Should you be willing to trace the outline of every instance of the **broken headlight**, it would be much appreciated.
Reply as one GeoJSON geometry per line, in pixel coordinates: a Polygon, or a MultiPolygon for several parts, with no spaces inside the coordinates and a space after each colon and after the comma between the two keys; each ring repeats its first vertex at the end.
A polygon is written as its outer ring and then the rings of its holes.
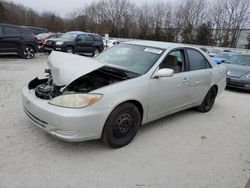
{"type": "Polygon", "coordinates": [[[95,103],[103,96],[100,94],[81,94],[77,93],[79,94],[67,94],[56,97],[50,100],[49,103],[50,104],[62,107],[71,108],[81,108],[86,107],[95,103]]]}

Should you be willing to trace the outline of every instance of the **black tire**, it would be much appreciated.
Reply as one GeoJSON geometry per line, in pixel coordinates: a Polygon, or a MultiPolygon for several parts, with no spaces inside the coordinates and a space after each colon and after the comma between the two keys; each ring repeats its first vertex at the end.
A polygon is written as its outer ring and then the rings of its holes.
{"type": "Polygon", "coordinates": [[[140,126],[141,122],[141,117],[140,113],[138,109],[134,104],[130,103],[125,103],[115,108],[109,116],[105,124],[101,138],[104,144],[113,148],[119,148],[125,146],[130,143],[135,136],[140,126]]]}
{"type": "Polygon", "coordinates": [[[100,52],[99,48],[95,47],[94,50],[93,54],[92,55],[93,58],[94,56],[99,54],[100,52]]]}
{"type": "Polygon", "coordinates": [[[197,107],[197,110],[203,113],[209,112],[212,108],[214,104],[217,94],[217,89],[214,87],[212,87],[208,92],[205,97],[201,105],[197,107]]]}
{"type": "Polygon", "coordinates": [[[30,59],[34,58],[35,54],[35,51],[33,47],[29,46],[24,46],[21,53],[22,58],[26,59],[30,59]]]}
{"type": "Polygon", "coordinates": [[[71,47],[66,47],[65,51],[68,53],[73,54],[75,53],[74,49],[71,47]]]}

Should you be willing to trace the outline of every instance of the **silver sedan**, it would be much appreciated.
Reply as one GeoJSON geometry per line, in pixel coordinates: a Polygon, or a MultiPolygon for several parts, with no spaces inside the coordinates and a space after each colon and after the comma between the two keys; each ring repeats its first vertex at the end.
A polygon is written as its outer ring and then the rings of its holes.
{"type": "Polygon", "coordinates": [[[202,112],[209,112],[215,101],[216,96],[222,92],[226,85],[226,68],[221,65],[217,65],[211,60],[207,54],[196,48],[180,44],[148,41],[136,41],[121,44],[102,53],[93,59],[76,55],[59,52],[52,52],[48,59],[47,77],[40,79],[36,78],[23,88],[22,93],[23,104],[24,110],[27,116],[34,124],[50,134],[67,141],[81,141],[101,138],[104,143],[114,148],[125,146],[133,139],[141,125],[179,111],[194,107],[202,112]]]}

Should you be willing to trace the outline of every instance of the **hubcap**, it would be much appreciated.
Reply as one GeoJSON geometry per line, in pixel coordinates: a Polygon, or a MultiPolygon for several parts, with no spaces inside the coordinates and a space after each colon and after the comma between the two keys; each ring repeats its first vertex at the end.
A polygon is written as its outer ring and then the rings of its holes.
{"type": "Polygon", "coordinates": [[[32,48],[26,47],[24,51],[24,56],[28,59],[35,57],[34,56],[34,50],[32,48]]]}
{"type": "Polygon", "coordinates": [[[72,55],[73,51],[70,47],[68,50],[67,48],[67,53],[71,53],[72,55]]]}
{"type": "Polygon", "coordinates": [[[126,137],[126,136],[131,130],[133,126],[134,120],[133,122],[133,117],[128,113],[124,113],[122,114],[116,119],[115,124],[113,128],[113,132],[114,136],[118,138],[122,138],[126,137]]]}

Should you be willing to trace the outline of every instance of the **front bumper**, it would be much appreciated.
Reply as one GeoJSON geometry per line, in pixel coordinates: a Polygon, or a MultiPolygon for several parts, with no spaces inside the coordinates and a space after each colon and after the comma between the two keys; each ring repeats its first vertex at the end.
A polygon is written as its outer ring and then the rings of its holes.
{"type": "Polygon", "coordinates": [[[239,78],[231,77],[227,77],[227,87],[231,87],[240,89],[248,91],[250,91],[250,81],[239,78]]]}
{"type": "Polygon", "coordinates": [[[61,46],[56,45],[52,46],[53,45],[46,45],[46,44],[43,46],[44,50],[51,52],[49,51],[61,51],[65,52],[66,48],[64,46],[60,45],[61,46]]]}
{"type": "Polygon", "coordinates": [[[87,140],[98,139],[101,137],[103,127],[111,109],[107,109],[103,108],[99,109],[96,109],[91,106],[87,107],[88,108],[77,109],[63,108],[48,104],[48,101],[40,99],[35,96],[34,90],[29,90],[27,86],[25,86],[22,91],[22,99],[24,111],[31,122],[38,127],[42,129],[50,134],[55,136],[66,141],[74,142],[87,140]]]}

